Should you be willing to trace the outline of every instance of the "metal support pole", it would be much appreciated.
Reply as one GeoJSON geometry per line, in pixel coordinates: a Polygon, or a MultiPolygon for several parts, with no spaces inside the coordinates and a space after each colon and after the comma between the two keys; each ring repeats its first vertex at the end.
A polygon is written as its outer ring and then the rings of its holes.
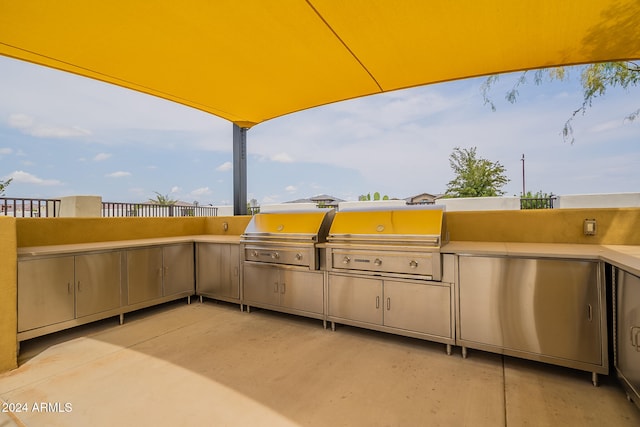
{"type": "Polygon", "coordinates": [[[234,215],[247,215],[247,179],[246,156],[246,138],[247,128],[242,128],[233,123],[233,186],[234,208],[234,215]]]}
{"type": "Polygon", "coordinates": [[[525,156],[523,153],[522,157],[521,162],[522,160],[522,197],[526,197],[525,186],[525,156]]]}

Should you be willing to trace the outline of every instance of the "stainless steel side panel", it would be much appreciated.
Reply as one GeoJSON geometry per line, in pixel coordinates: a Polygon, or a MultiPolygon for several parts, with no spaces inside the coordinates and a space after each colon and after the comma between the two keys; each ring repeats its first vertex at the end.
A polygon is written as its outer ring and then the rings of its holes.
{"type": "Polygon", "coordinates": [[[599,263],[590,261],[545,259],[532,259],[468,256],[459,256],[459,312],[457,344],[512,354],[586,370],[587,365],[593,365],[593,372],[607,373],[608,365],[606,346],[606,322],[599,263]]]}
{"type": "Polygon", "coordinates": [[[622,270],[616,269],[616,333],[616,369],[630,396],[640,408],[640,278],[622,270]]]}
{"type": "Polygon", "coordinates": [[[69,256],[23,261],[18,261],[18,332],[24,331],[52,324],[74,319],[74,306],[75,298],[74,293],[74,256],[69,256]]]}

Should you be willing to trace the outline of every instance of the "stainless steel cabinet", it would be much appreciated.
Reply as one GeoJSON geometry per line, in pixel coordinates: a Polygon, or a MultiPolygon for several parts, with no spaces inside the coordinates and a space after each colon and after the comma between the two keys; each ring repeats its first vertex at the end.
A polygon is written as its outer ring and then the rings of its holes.
{"type": "Polygon", "coordinates": [[[468,347],[507,354],[585,370],[595,373],[608,373],[606,317],[601,263],[594,261],[473,256],[459,256],[459,263],[457,343],[462,346],[464,356],[468,347]]]}
{"type": "Polygon", "coordinates": [[[243,302],[248,306],[256,306],[319,318],[324,318],[324,272],[294,270],[293,269],[245,263],[243,273],[243,302]]]}
{"type": "Polygon", "coordinates": [[[74,256],[60,257],[19,261],[18,266],[18,332],[22,332],[75,319],[74,263],[74,256]]]}
{"type": "Polygon", "coordinates": [[[199,295],[231,302],[240,302],[240,277],[239,272],[240,264],[239,245],[231,244],[205,243],[197,243],[196,278],[197,294],[199,295]]]}
{"type": "Polygon", "coordinates": [[[430,339],[449,344],[453,344],[453,320],[451,287],[449,283],[367,277],[351,275],[329,274],[328,285],[328,319],[340,323],[344,323],[411,336],[430,339]]]}
{"type": "Polygon", "coordinates": [[[195,272],[194,265],[194,251],[192,243],[169,245],[163,247],[163,295],[164,297],[180,294],[187,294],[192,295],[195,291],[195,281],[194,276],[195,272]]]}
{"type": "Polygon", "coordinates": [[[127,304],[131,305],[145,302],[162,297],[163,256],[161,247],[151,247],[153,248],[130,249],[126,251],[127,269],[127,304]]]}
{"type": "Polygon", "coordinates": [[[76,317],[81,317],[119,308],[120,304],[121,264],[121,251],[104,253],[79,255],[75,257],[76,310],[76,317]]]}
{"type": "Polygon", "coordinates": [[[19,339],[23,340],[112,315],[117,315],[120,306],[121,272],[121,251],[22,260],[18,261],[18,327],[19,339]]]}
{"type": "Polygon", "coordinates": [[[614,344],[616,357],[615,362],[616,371],[626,390],[628,396],[640,409],[640,277],[619,269],[615,269],[615,300],[616,310],[615,319],[616,339],[614,344]]]}
{"type": "Polygon", "coordinates": [[[133,249],[126,250],[127,274],[127,305],[149,305],[159,301],[170,300],[172,296],[192,295],[195,291],[194,274],[194,266],[193,243],[181,244],[133,249]]]}

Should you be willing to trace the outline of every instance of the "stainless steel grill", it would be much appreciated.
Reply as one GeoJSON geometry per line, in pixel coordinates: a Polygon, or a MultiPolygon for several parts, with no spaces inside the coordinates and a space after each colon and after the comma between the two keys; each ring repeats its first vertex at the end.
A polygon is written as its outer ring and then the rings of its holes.
{"type": "Polygon", "coordinates": [[[331,221],[334,215],[334,210],[318,210],[311,212],[284,212],[262,213],[255,215],[248,224],[240,240],[243,245],[244,261],[276,265],[287,265],[300,267],[312,270],[319,270],[319,256],[316,244],[325,242],[331,221]]]}
{"type": "Polygon", "coordinates": [[[363,210],[337,212],[328,236],[328,262],[330,270],[337,272],[352,272],[382,275],[393,277],[406,277],[437,281],[442,279],[442,262],[440,254],[440,245],[446,237],[444,229],[444,213],[442,209],[396,209],[390,210],[377,210],[373,211],[363,210]]]}

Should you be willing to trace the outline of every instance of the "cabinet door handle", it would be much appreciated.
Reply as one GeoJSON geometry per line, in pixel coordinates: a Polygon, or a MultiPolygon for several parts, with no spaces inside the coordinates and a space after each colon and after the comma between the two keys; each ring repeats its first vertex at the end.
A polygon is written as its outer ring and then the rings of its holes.
{"type": "Polygon", "coordinates": [[[283,294],[285,294],[286,290],[286,284],[284,283],[282,283],[281,292],[283,294]]]}
{"type": "Polygon", "coordinates": [[[631,335],[631,345],[636,348],[636,352],[640,352],[640,327],[634,326],[633,325],[630,329],[631,335]]]}
{"type": "Polygon", "coordinates": [[[278,293],[279,291],[279,284],[278,282],[274,282],[274,293],[278,293]]]}
{"type": "Polygon", "coordinates": [[[588,320],[591,321],[592,321],[592,308],[591,304],[588,304],[588,311],[587,309],[588,313],[587,313],[588,315],[588,320]]]}
{"type": "Polygon", "coordinates": [[[378,309],[380,305],[380,297],[378,296],[376,296],[376,309],[378,309]]]}
{"type": "Polygon", "coordinates": [[[239,272],[239,268],[238,267],[234,267],[233,274],[234,276],[238,276],[239,272]]]}
{"type": "Polygon", "coordinates": [[[77,288],[80,293],[81,290],[81,283],[79,280],[77,283],[77,288]]]}
{"type": "Polygon", "coordinates": [[[68,294],[71,294],[71,284],[69,281],[67,285],[68,294]]]}
{"type": "Polygon", "coordinates": [[[387,309],[389,312],[390,308],[390,297],[388,297],[387,300],[387,309]]]}

